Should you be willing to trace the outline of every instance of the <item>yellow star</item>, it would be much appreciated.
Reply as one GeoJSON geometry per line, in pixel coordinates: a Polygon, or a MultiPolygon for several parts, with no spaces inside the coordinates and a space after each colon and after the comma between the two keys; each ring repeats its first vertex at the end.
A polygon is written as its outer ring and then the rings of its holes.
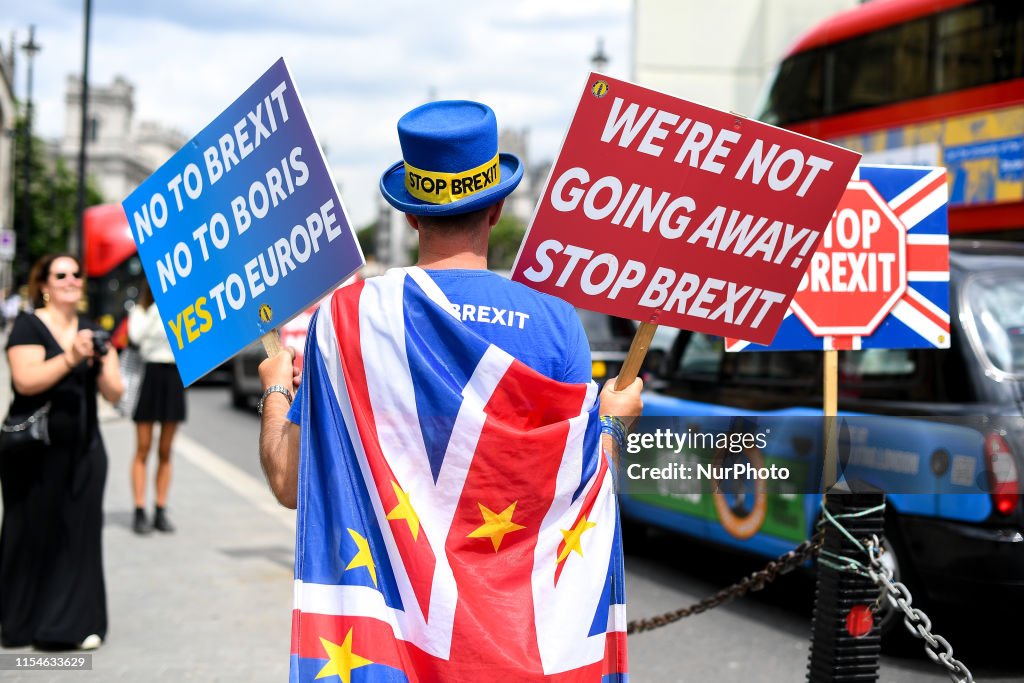
{"type": "Polygon", "coordinates": [[[345,571],[361,567],[367,567],[376,588],[377,582],[375,564],[372,558],[367,540],[353,529],[349,528],[348,532],[358,547],[358,551],[347,566],[345,567],[345,571]]]}
{"type": "Polygon", "coordinates": [[[517,501],[515,501],[500,513],[496,513],[478,502],[478,505],[485,523],[470,533],[467,537],[478,538],[490,538],[495,552],[497,552],[504,536],[509,533],[526,528],[511,521],[517,501]]]}
{"type": "Polygon", "coordinates": [[[403,519],[407,521],[414,540],[418,540],[419,524],[418,516],[410,503],[409,496],[393,480],[392,484],[395,494],[399,502],[387,515],[387,520],[399,520],[403,519]]]}
{"type": "Polygon", "coordinates": [[[345,683],[351,683],[351,674],[352,670],[374,663],[352,652],[352,629],[350,628],[341,646],[321,637],[320,640],[328,656],[329,660],[315,677],[318,679],[336,675],[345,683]]]}
{"type": "Polygon", "coordinates": [[[568,555],[570,551],[574,551],[583,556],[580,540],[583,533],[591,528],[595,527],[596,523],[588,522],[585,515],[572,530],[561,530],[565,541],[565,545],[556,562],[562,562],[568,555]]]}

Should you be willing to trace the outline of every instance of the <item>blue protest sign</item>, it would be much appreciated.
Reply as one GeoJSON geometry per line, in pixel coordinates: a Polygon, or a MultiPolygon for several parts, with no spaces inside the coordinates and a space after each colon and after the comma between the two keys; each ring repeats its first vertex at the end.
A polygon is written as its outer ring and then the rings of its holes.
{"type": "Polygon", "coordinates": [[[286,64],[281,58],[234,102],[122,202],[184,384],[190,384],[265,333],[287,321],[363,265],[364,258],[324,156],[313,133],[286,64]]]}
{"type": "Polygon", "coordinates": [[[946,169],[934,167],[860,165],[828,225],[779,329],[770,345],[763,346],[740,340],[726,339],[726,350],[805,350],[895,348],[946,348],[950,347],[948,225],[948,194],[946,169]]]}

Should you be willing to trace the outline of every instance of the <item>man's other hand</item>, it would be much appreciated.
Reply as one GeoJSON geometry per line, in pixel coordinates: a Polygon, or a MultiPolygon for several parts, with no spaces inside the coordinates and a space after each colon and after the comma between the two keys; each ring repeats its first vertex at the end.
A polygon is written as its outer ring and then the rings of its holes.
{"type": "Polygon", "coordinates": [[[643,388],[643,381],[638,377],[627,387],[618,391],[614,388],[618,377],[613,377],[606,382],[599,396],[600,414],[619,417],[623,422],[628,432],[639,417],[642,411],[642,405],[641,392],[643,388]]]}
{"type": "Polygon", "coordinates": [[[296,388],[300,385],[301,373],[295,365],[296,350],[292,347],[285,347],[273,356],[262,361],[258,368],[260,379],[264,390],[276,384],[286,387],[296,388]]]}

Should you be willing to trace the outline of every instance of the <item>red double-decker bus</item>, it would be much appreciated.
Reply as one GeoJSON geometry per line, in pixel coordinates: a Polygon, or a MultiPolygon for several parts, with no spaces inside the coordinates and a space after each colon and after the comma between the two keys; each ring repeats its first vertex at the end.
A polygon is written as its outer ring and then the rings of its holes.
{"type": "Polygon", "coordinates": [[[90,315],[103,327],[110,330],[126,315],[137,298],[145,276],[127,218],[120,204],[109,204],[90,207],[85,210],[83,223],[84,233],[84,264],[87,277],[87,296],[89,303],[90,315]]]}
{"type": "Polygon", "coordinates": [[[799,39],[777,68],[758,109],[758,119],[863,152],[866,163],[915,164],[947,167],[949,175],[951,233],[1024,239],[1024,2],[1020,0],[873,0],[822,22],[799,39]]]}

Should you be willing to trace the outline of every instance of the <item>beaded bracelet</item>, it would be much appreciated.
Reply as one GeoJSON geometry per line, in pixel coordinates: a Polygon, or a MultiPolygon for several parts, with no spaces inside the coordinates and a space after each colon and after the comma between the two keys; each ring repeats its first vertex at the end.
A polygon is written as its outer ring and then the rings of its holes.
{"type": "Polygon", "coordinates": [[[615,416],[604,415],[600,417],[601,431],[604,434],[609,434],[615,441],[620,451],[624,449],[626,434],[626,429],[622,420],[615,416]]]}

